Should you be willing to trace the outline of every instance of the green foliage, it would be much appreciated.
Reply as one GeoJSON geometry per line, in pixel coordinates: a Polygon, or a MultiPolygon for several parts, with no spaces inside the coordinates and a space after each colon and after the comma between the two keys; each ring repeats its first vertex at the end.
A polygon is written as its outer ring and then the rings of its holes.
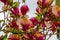
{"type": "Polygon", "coordinates": [[[13,2],[13,0],[8,0],[10,4],[11,6],[13,2]]]}
{"type": "Polygon", "coordinates": [[[10,16],[14,18],[15,19],[17,19],[19,16],[12,13],[10,13],[10,16]]]}
{"type": "Polygon", "coordinates": [[[11,31],[9,32],[12,32],[14,34],[20,34],[18,35],[23,36],[23,32],[20,30],[13,28],[9,28],[7,29],[11,31]]]}
{"type": "Polygon", "coordinates": [[[38,20],[41,19],[42,19],[42,15],[38,14],[36,17],[38,20]]]}
{"type": "Polygon", "coordinates": [[[4,40],[8,40],[7,36],[7,32],[2,38],[4,40]]]}
{"type": "Polygon", "coordinates": [[[30,33],[33,33],[33,29],[31,27],[30,29],[30,33]]]}
{"type": "Polygon", "coordinates": [[[10,13],[11,18],[12,17],[14,17],[16,16],[12,13],[10,13]]]}
{"type": "Polygon", "coordinates": [[[60,0],[56,0],[56,5],[59,6],[60,6],[60,0]]]}
{"type": "Polygon", "coordinates": [[[14,2],[12,5],[12,8],[17,7],[19,5],[18,2],[14,2]]]}

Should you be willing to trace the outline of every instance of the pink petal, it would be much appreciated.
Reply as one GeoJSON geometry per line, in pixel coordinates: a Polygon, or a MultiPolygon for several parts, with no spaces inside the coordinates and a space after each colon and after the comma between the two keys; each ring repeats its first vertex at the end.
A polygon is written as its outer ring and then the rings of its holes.
{"type": "Polygon", "coordinates": [[[22,5],[20,9],[23,16],[24,15],[29,11],[29,9],[27,5],[22,5]]]}

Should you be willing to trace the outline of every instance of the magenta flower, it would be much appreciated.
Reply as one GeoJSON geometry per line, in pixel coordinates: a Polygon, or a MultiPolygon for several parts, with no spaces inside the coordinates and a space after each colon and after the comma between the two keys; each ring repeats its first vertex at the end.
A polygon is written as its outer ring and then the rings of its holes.
{"type": "Polygon", "coordinates": [[[30,22],[27,18],[23,18],[20,23],[21,23],[23,31],[24,30],[28,30],[30,27],[30,22]]]}
{"type": "Polygon", "coordinates": [[[44,38],[45,37],[41,36],[36,40],[44,40],[44,38]]]}
{"type": "Polygon", "coordinates": [[[42,5],[42,1],[40,0],[37,1],[38,6],[42,7],[39,5],[42,5]]]}
{"type": "Polygon", "coordinates": [[[42,0],[42,6],[45,6],[45,1],[47,0],[42,0]]]}
{"type": "Polygon", "coordinates": [[[51,27],[52,32],[55,32],[56,31],[56,27],[57,26],[53,25],[51,27]]]}
{"type": "Polygon", "coordinates": [[[33,17],[29,20],[31,20],[33,25],[37,25],[38,24],[38,20],[34,17],[33,17]]]}
{"type": "Polygon", "coordinates": [[[30,24],[25,24],[21,23],[23,31],[24,30],[28,30],[30,27],[29,28],[30,24]]]}
{"type": "Polygon", "coordinates": [[[18,29],[19,27],[16,23],[16,21],[15,20],[11,20],[13,21],[9,23],[10,27],[18,29]]]}
{"type": "Polygon", "coordinates": [[[46,21],[50,21],[51,19],[51,18],[47,16],[43,19],[46,21]]]}
{"type": "Polygon", "coordinates": [[[37,14],[38,13],[42,13],[42,9],[38,7],[36,9],[37,14]]]}
{"type": "Polygon", "coordinates": [[[28,39],[29,40],[36,40],[34,38],[34,34],[33,34],[28,33],[24,34],[24,37],[28,39]]]}
{"type": "Polygon", "coordinates": [[[44,30],[46,26],[45,23],[42,23],[42,27],[44,30]]]}
{"type": "Polygon", "coordinates": [[[37,2],[38,6],[40,6],[42,8],[50,6],[53,0],[38,0],[37,2]]]}
{"type": "Polygon", "coordinates": [[[18,7],[14,7],[16,8],[11,9],[11,12],[15,15],[20,16],[20,13],[18,7]]]}
{"type": "Polygon", "coordinates": [[[60,7],[55,6],[51,6],[49,12],[48,10],[48,14],[51,16],[54,16],[60,18],[60,7]]]}
{"type": "Polygon", "coordinates": [[[55,22],[56,29],[57,27],[58,29],[59,22],[55,22]]]}
{"type": "Polygon", "coordinates": [[[40,32],[35,32],[35,36],[36,40],[44,40],[44,34],[40,33],[42,32],[38,33],[40,32]]]}
{"type": "Polygon", "coordinates": [[[9,4],[8,1],[9,0],[0,0],[2,2],[5,4],[9,4]]]}
{"type": "Polygon", "coordinates": [[[52,22],[51,25],[52,25],[51,28],[52,32],[55,32],[58,27],[58,22],[52,22]]]}
{"type": "MultiPolygon", "coordinates": [[[[55,16],[52,11],[53,6],[50,6],[50,8],[48,12],[46,12],[50,15],[49,16],[53,17],[51,16],[55,16]]],[[[53,9],[53,11],[54,11],[54,10],[53,9]]]]}
{"type": "Polygon", "coordinates": [[[28,6],[26,5],[22,5],[20,9],[22,14],[22,15],[26,15],[26,14],[29,10],[28,6]]]}

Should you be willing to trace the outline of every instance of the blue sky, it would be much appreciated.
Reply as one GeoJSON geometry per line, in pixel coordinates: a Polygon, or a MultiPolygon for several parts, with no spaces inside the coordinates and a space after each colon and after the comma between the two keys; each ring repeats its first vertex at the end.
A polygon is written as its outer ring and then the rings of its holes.
{"type": "MultiPolygon", "coordinates": [[[[34,12],[35,14],[35,10],[37,6],[37,3],[36,5],[37,0],[26,0],[25,4],[27,4],[28,5],[30,10],[27,14],[28,16],[29,14],[29,18],[30,18],[35,16],[34,12]]],[[[56,35],[54,35],[48,40],[57,40],[56,35]]],[[[3,19],[4,15],[3,17],[3,13],[0,13],[0,20],[3,19]]],[[[0,12],[2,9],[3,3],[0,2],[0,12]]],[[[21,1],[21,0],[20,1],[20,5],[19,6],[23,5],[21,1]]],[[[2,34],[0,31],[0,36],[2,34]]],[[[52,4],[55,5],[55,2],[52,4]]],[[[18,0],[14,0],[16,1],[18,0]]]]}
{"type": "MultiPolygon", "coordinates": [[[[29,7],[29,9],[30,11],[26,14],[29,15],[29,19],[30,18],[35,16],[34,12],[35,14],[35,10],[37,6],[36,2],[38,1],[35,0],[26,0],[25,5],[26,3],[29,7]]],[[[24,4],[25,3],[22,4],[21,0],[20,1],[20,6],[24,4]]]]}

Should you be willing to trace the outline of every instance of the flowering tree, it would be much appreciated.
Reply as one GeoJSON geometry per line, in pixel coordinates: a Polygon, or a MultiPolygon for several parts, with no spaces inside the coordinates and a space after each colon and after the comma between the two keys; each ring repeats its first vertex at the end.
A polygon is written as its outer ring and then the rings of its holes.
{"type": "MultiPolygon", "coordinates": [[[[5,35],[1,36],[0,39],[1,40],[47,40],[53,35],[58,34],[57,31],[59,28],[60,30],[59,25],[60,27],[60,7],[59,7],[55,5],[51,5],[53,2],[53,0],[37,0],[37,3],[38,7],[36,9],[36,14],[35,12],[36,16],[29,19],[27,13],[28,11],[29,13],[29,9],[28,5],[25,4],[23,5],[19,8],[19,2],[14,2],[14,0],[0,0],[3,4],[4,2],[4,6],[2,8],[3,11],[1,11],[0,13],[3,12],[4,13],[4,20],[0,20],[0,23],[2,27],[0,27],[0,31],[3,31],[5,35]],[[6,14],[5,12],[8,12],[7,15],[7,17],[5,17],[5,13],[6,14]],[[49,36],[48,38],[46,37],[49,36]],[[9,35],[9,33],[10,33],[10,34],[9,35]]],[[[25,2],[25,0],[21,0],[24,2],[25,2]]],[[[19,1],[20,0],[18,0],[18,1],[19,1]]]]}

